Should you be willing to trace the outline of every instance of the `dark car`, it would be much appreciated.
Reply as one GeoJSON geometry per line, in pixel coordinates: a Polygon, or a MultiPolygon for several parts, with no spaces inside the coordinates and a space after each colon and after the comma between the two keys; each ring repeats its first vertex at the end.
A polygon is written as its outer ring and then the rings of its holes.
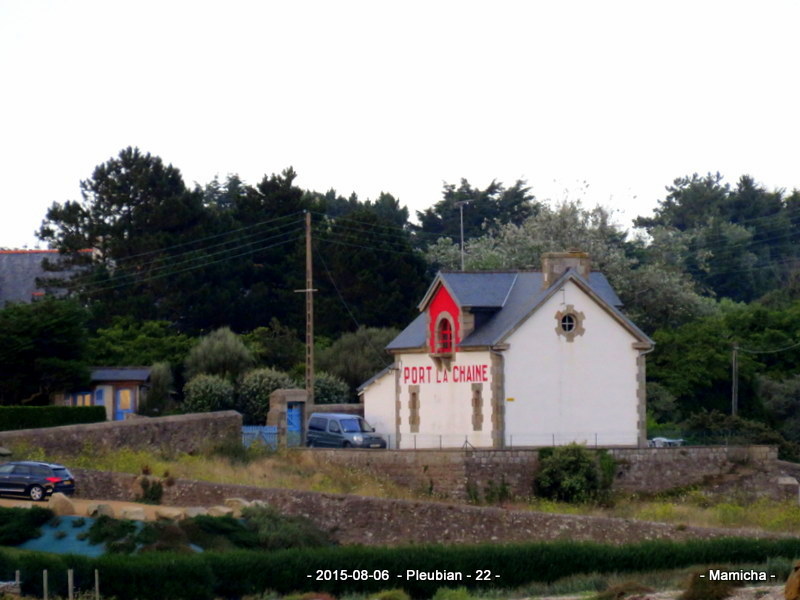
{"type": "Polygon", "coordinates": [[[73,476],[67,468],[63,465],[31,461],[16,461],[0,465],[0,495],[24,496],[34,501],[44,500],[55,492],[60,492],[66,495],[73,495],[75,488],[75,481],[73,476]]]}
{"type": "Polygon", "coordinates": [[[387,442],[380,434],[376,434],[374,429],[362,418],[356,415],[339,413],[312,413],[307,424],[307,446],[311,447],[318,446],[340,447],[347,448],[353,447],[368,448],[387,448],[387,442]]]}

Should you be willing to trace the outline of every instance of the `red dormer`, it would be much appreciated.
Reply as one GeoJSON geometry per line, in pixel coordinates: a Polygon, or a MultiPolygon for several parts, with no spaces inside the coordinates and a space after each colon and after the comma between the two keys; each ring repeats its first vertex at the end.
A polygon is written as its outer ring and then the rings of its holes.
{"type": "Polygon", "coordinates": [[[429,328],[428,335],[429,350],[431,354],[442,356],[452,355],[456,351],[461,340],[460,331],[460,308],[445,286],[440,284],[427,307],[429,328]]]}

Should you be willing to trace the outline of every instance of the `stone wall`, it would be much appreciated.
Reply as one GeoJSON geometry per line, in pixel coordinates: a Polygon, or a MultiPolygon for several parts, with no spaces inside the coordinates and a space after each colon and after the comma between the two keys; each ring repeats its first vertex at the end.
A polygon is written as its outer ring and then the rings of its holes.
{"type": "MultiPolygon", "coordinates": [[[[386,545],[433,543],[462,543],[548,541],[562,539],[620,544],[656,539],[686,540],[746,534],[732,530],[708,529],[613,518],[550,514],[434,502],[410,501],[265,488],[184,480],[177,480],[173,486],[165,488],[163,503],[176,506],[209,506],[222,504],[225,498],[243,498],[247,500],[263,500],[285,514],[306,516],[343,544],[386,545]]],[[[134,499],[133,486],[135,475],[108,473],[74,469],[77,484],[76,492],[79,497],[129,501],[134,499]]],[[[746,532],[748,537],[774,537],[767,534],[746,532]]]]}
{"type": "Polygon", "coordinates": [[[241,441],[242,416],[236,411],[191,414],[152,418],[141,417],[120,421],[65,426],[41,429],[32,429],[0,432],[0,446],[12,447],[20,443],[43,448],[46,454],[68,454],[81,451],[84,447],[89,446],[96,450],[107,450],[126,448],[156,450],[168,455],[179,453],[197,453],[228,440],[241,441]]]}
{"type": "MultiPolygon", "coordinates": [[[[350,449],[346,450],[298,449],[297,452],[306,452],[316,460],[364,470],[374,475],[387,478],[403,486],[436,496],[460,500],[481,498],[503,486],[514,496],[527,496],[532,494],[534,475],[538,467],[539,451],[534,449],[498,450],[402,450],[381,451],[350,449]]],[[[707,482],[714,478],[727,475],[741,466],[766,470],[777,462],[777,449],[768,446],[728,447],[706,447],[655,448],[637,449],[609,449],[618,463],[614,489],[632,492],[653,493],[707,482]]]]}

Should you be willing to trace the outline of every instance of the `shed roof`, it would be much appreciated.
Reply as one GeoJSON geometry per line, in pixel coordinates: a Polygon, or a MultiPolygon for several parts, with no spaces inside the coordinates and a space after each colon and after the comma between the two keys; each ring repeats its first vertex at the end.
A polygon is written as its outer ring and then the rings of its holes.
{"type": "Polygon", "coordinates": [[[151,371],[150,367],[143,367],[135,366],[129,367],[95,367],[91,368],[91,382],[135,381],[144,382],[149,380],[151,371]]]}

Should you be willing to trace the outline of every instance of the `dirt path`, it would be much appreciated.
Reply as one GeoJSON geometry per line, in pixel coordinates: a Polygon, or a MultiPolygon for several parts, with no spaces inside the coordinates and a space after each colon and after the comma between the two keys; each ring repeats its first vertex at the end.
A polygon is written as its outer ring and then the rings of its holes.
{"type": "MultiPolygon", "coordinates": [[[[155,513],[160,505],[144,504],[125,501],[99,500],[79,498],[69,498],[75,507],[75,514],[78,516],[87,516],[87,506],[90,504],[106,504],[112,507],[116,516],[121,513],[122,508],[142,508],[148,520],[156,520],[157,518],[155,513]]],[[[43,508],[48,508],[49,501],[33,503],[22,499],[4,498],[0,498],[0,506],[7,507],[22,506],[26,507],[35,506],[39,506],[43,508]]],[[[170,508],[180,508],[171,506],[170,508]]]]}

